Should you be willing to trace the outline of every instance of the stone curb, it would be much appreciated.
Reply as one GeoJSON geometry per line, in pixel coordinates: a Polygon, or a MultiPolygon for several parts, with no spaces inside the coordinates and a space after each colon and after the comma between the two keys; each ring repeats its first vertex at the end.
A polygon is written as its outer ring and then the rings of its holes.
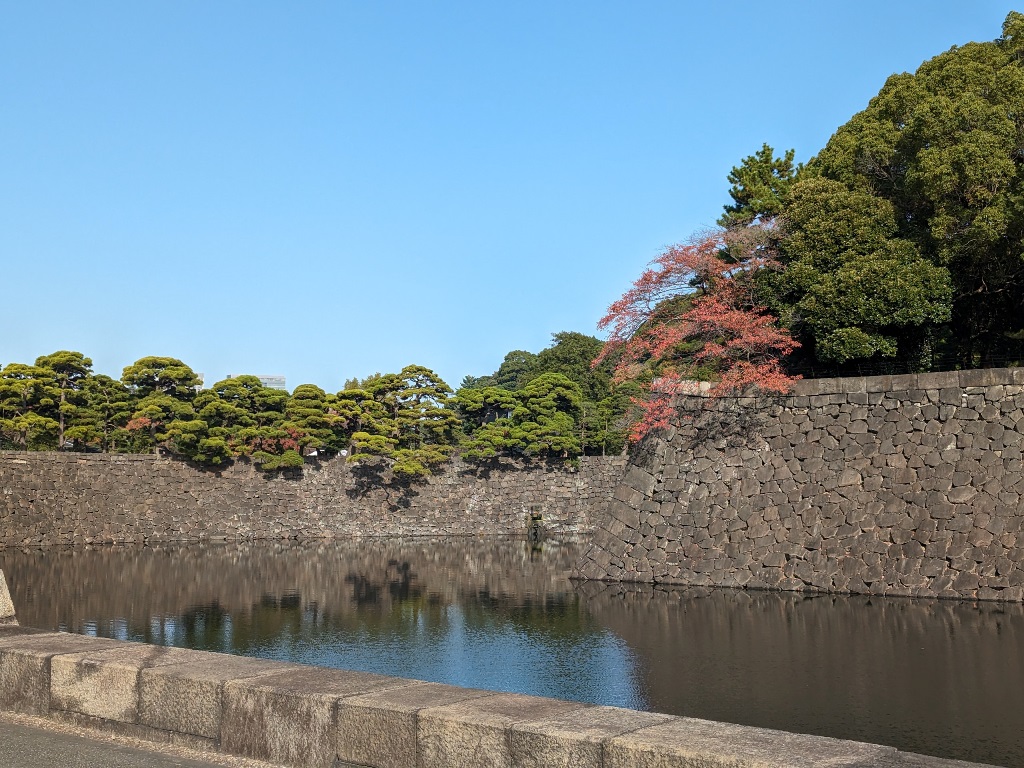
{"type": "Polygon", "coordinates": [[[973,764],[904,753],[890,747],[545,698],[475,690],[399,678],[30,629],[9,624],[0,628],[0,709],[23,712],[157,742],[176,743],[291,766],[393,768],[536,768],[554,766],[578,768],[795,768],[799,766],[941,768],[968,768],[973,764]]]}

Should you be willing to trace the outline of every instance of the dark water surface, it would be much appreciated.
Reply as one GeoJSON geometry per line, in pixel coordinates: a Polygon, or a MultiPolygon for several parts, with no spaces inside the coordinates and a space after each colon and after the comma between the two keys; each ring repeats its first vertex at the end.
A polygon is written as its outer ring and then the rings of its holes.
{"type": "Polygon", "coordinates": [[[916,752],[1024,768],[1024,606],[955,601],[866,598],[572,583],[566,578],[578,548],[576,544],[498,539],[412,539],[142,547],[54,548],[39,550],[0,550],[0,568],[6,573],[20,622],[30,626],[345,668],[461,685],[594,702],[885,744],[916,752]]]}

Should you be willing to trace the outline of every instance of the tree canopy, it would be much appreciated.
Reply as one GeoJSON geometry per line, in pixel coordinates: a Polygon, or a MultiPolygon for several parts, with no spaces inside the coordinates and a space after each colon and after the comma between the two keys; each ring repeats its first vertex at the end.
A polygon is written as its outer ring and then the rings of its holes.
{"type": "Polygon", "coordinates": [[[147,356],[124,368],[120,381],[92,371],[92,361],[78,352],[63,350],[39,357],[33,365],[12,362],[0,370],[0,449],[128,452],[165,451],[202,466],[219,467],[243,457],[265,471],[287,470],[311,461],[339,456],[402,479],[431,475],[459,452],[472,462],[504,458],[573,458],[585,450],[622,449],[613,429],[618,401],[609,397],[610,368],[592,370],[589,363],[601,343],[580,333],[556,333],[554,345],[540,354],[515,353],[506,359],[530,362],[506,381],[523,385],[515,391],[495,386],[461,388],[458,395],[430,368],[411,364],[398,372],[348,379],[343,390],[333,394],[313,384],[301,384],[290,393],[264,386],[255,375],[233,376],[202,389],[200,378],[185,362],[173,357],[147,356]],[[587,416],[582,386],[594,397],[603,398],[587,416]],[[496,431],[506,425],[513,427],[515,438],[496,439],[496,431]],[[591,422],[604,418],[604,433],[591,422]]]}
{"type": "Polygon", "coordinates": [[[630,435],[635,439],[668,422],[670,397],[693,380],[709,380],[712,393],[785,390],[794,372],[811,367],[834,376],[882,364],[904,372],[1022,362],[1024,321],[1024,14],[1009,13],[999,39],[953,48],[922,64],[917,72],[892,75],[865,109],[840,127],[817,156],[799,166],[791,149],[779,157],[767,143],[728,173],[729,197],[717,229],[665,250],[600,321],[611,332],[598,361],[617,356],[616,378],[638,382],[647,389],[630,435]]]}
{"type": "MultiPolygon", "coordinates": [[[[807,167],[807,174],[833,183],[811,188],[837,203],[843,191],[855,205],[839,205],[831,217],[838,230],[857,230],[857,221],[872,215],[875,240],[866,256],[877,254],[882,262],[873,271],[876,276],[895,268],[900,277],[891,277],[879,292],[888,296],[867,310],[861,342],[846,345],[858,357],[899,353],[912,344],[934,344],[963,366],[984,365],[1005,355],[1009,339],[1024,330],[1024,96],[1024,15],[1011,11],[997,40],[955,47],[922,64],[916,72],[892,75],[869,105],[839,129],[807,167]],[[887,333],[876,325],[877,311],[902,299],[907,307],[887,333]]],[[[810,189],[801,202],[795,194],[781,215],[793,222],[795,238],[800,236],[799,209],[810,189]]],[[[806,259],[808,250],[802,242],[788,246],[798,261],[806,259]]],[[[844,344],[818,344],[816,349],[826,356],[844,348],[844,344]]]]}

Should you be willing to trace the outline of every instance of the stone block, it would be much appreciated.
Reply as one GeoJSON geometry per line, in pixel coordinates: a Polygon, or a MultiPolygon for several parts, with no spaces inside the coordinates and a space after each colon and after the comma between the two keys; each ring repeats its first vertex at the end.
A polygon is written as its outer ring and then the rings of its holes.
{"type": "Polygon", "coordinates": [[[992,368],[986,369],[963,370],[959,371],[960,387],[985,387],[1003,384],[1013,383],[1011,374],[1009,370],[1004,368],[992,368]]]}
{"type": "Polygon", "coordinates": [[[492,692],[432,683],[412,683],[403,687],[341,699],[338,703],[336,737],[336,750],[339,760],[367,766],[415,766],[417,758],[417,727],[418,713],[422,708],[441,706],[493,694],[492,692]]]}
{"type": "Polygon", "coordinates": [[[899,753],[894,748],[868,744],[688,718],[675,718],[669,722],[645,728],[612,739],[605,744],[604,768],[734,768],[796,768],[800,766],[853,766],[884,765],[894,760],[899,753]]]}
{"type": "Polygon", "coordinates": [[[102,719],[125,723],[138,723],[138,678],[143,669],[188,661],[195,658],[199,652],[175,648],[121,642],[117,647],[91,649],[83,652],[57,655],[51,659],[50,702],[51,709],[68,711],[102,719]]]}
{"type": "Polygon", "coordinates": [[[15,610],[5,578],[2,570],[0,570],[0,625],[13,624],[17,623],[15,610]]]}
{"type": "Polygon", "coordinates": [[[806,406],[807,403],[802,401],[802,398],[823,394],[820,390],[822,379],[801,379],[794,382],[792,393],[794,400],[793,404],[797,407],[806,406]]]}
{"type": "MultiPolygon", "coordinates": [[[[954,406],[960,406],[962,401],[962,390],[958,387],[940,388],[939,395],[939,402],[941,405],[954,406]]],[[[949,416],[943,417],[940,409],[940,418],[949,418],[949,416]]]]}
{"type": "Polygon", "coordinates": [[[839,391],[845,393],[856,394],[860,395],[865,393],[865,381],[864,377],[848,377],[839,380],[839,391]]]}
{"type": "Polygon", "coordinates": [[[918,382],[918,388],[926,390],[939,390],[945,388],[960,387],[959,371],[946,371],[944,372],[935,372],[918,374],[917,378],[918,382]]]}
{"type": "Polygon", "coordinates": [[[578,703],[514,694],[496,694],[451,705],[421,710],[419,714],[419,735],[420,761],[417,768],[493,768],[497,766],[512,766],[511,746],[508,734],[510,728],[536,721],[546,720],[589,706],[578,703]]]}
{"type": "Polygon", "coordinates": [[[648,497],[654,492],[657,480],[653,475],[636,466],[630,466],[623,479],[623,484],[645,496],[648,497]]]}
{"type": "Polygon", "coordinates": [[[870,376],[864,378],[864,391],[867,393],[883,393],[891,391],[892,387],[892,377],[888,375],[883,375],[879,376],[870,376]]]}
{"type": "Polygon", "coordinates": [[[892,375],[890,385],[893,392],[899,391],[901,393],[896,399],[905,400],[910,396],[906,393],[910,390],[921,389],[919,378],[917,374],[892,375]]]}
{"type": "Polygon", "coordinates": [[[223,708],[221,728],[221,751],[280,764],[313,768],[329,768],[335,759],[335,709],[339,698],[409,685],[409,681],[367,673],[302,667],[256,678],[226,682],[223,689],[223,708]]]}
{"type": "Polygon", "coordinates": [[[0,708],[29,714],[44,715],[50,711],[50,683],[51,659],[59,654],[79,652],[88,649],[96,650],[116,646],[118,641],[88,637],[60,632],[26,633],[8,627],[0,635],[0,708]]]}
{"type": "Polygon", "coordinates": [[[139,723],[160,730],[214,739],[220,739],[224,684],[228,681],[271,674],[301,667],[297,665],[246,657],[197,652],[194,660],[168,665],[153,666],[142,669],[139,678],[139,723]]]}
{"type": "Polygon", "coordinates": [[[511,768],[582,768],[592,766],[599,768],[602,764],[602,744],[609,739],[635,730],[670,721],[672,716],[603,706],[595,706],[572,711],[564,715],[546,720],[512,726],[510,733],[511,768]]]}
{"type": "Polygon", "coordinates": [[[857,470],[850,468],[845,468],[840,474],[837,483],[839,487],[845,487],[860,484],[862,480],[861,474],[857,470]]]}

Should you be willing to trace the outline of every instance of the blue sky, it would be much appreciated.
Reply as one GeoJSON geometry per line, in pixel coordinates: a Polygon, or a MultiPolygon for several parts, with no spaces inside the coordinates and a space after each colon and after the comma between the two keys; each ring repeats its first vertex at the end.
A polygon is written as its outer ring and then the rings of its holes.
{"type": "Polygon", "coordinates": [[[0,307],[0,363],[25,362],[61,348],[91,355],[97,371],[113,375],[144,354],[178,356],[212,382],[229,373],[284,374],[290,387],[310,381],[334,392],[349,378],[425,364],[456,387],[464,375],[491,373],[511,349],[541,350],[558,330],[596,333],[596,321],[660,249],[715,221],[728,198],[726,174],[765,142],[805,160],[876,93],[890,73],[908,71],[953,45],[996,38],[1011,3],[990,0],[797,0],[770,2],[458,2],[445,0],[294,2],[75,2],[6,3],[0,33],[0,307]]]}

